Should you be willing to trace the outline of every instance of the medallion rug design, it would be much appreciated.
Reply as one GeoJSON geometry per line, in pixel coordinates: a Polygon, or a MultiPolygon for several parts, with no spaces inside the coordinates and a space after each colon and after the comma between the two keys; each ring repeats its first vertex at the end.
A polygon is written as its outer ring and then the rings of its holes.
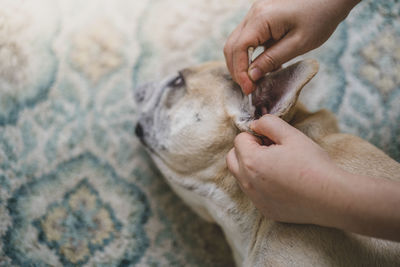
{"type": "MultiPolygon", "coordinates": [[[[114,0],[32,0],[0,0],[0,266],[233,266],[232,255],[221,231],[217,226],[202,221],[173,194],[135,137],[134,130],[137,112],[132,96],[135,87],[145,82],[158,79],[185,67],[206,61],[223,59],[222,49],[227,36],[245,15],[252,2],[241,0],[204,1],[188,0],[114,0]]],[[[301,99],[311,109],[328,108],[338,116],[342,130],[363,137],[378,146],[396,160],[400,160],[400,6],[396,0],[380,1],[365,0],[357,7],[324,46],[303,57],[317,58],[321,65],[319,74],[303,92],[301,99]]]]}

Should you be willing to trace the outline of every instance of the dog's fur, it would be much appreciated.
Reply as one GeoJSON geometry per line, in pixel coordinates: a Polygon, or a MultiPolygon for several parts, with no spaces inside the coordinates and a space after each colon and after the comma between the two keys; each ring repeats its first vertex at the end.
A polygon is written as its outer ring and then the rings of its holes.
{"type": "Polygon", "coordinates": [[[221,226],[231,247],[238,266],[400,266],[400,247],[398,243],[371,238],[319,226],[278,223],[262,216],[241,190],[227,168],[225,158],[227,153],[233,146],[235,136],[242,131],[248,130],[248,125],[251,120],[267,111],[283,118],[318,143],[340,167],[352,173],[379,177],[389,179],[400,179],[400,164],[390,158],[379,149],[358,137],[339,133],[335,117],[330,112],[323,110],[313,113],[308,112],[301,104],[296,102],[301,89],[317,72],[318,64],[309,59],[264,77],[253,97],[254,107],[249,106],[248,98],[242,94],[241,90],[232,80],[223,62],[208,63],[181,71],[177,76],[171,77],[160,83],[149,84],[136,90],[135,97],[140,107],[141,115],[136,132],[172,188],[191,208],[207,221],[215,222],[221,226]],[[264,105],[265,109],[262,113],[259,105],[264,105]]]}

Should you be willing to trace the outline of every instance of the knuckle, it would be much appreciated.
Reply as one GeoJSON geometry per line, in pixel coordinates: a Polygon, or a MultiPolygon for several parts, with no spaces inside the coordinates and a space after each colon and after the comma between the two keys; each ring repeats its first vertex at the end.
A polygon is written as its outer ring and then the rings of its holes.
{"type": "Polygon", "coordinates": [[[265,52],[261,58],[260,56],[260,62],[259,66],[263,72],[266,72],[271,71],[277,68],[280,64],[270,55],[266,53],[265,52]]]}
{"type": "Polygon", "coordinates": [[[251,43],[251,42],[247,37],[246,39],[242,39],[239,41],[238,42],[233,50],[236,52],[243,51],[247,51],[247,50],[249,47],[251,43]]]}
{"type": "Polygon", "coordinates": [[[246,56],[248,52],[247,51],[248,48],[254,45],[255,41],[254,39],[257,39],[257,32],[251,29],[246,29],[244,34],[235,42],[234,49],[232,49],[236,52],[246,53],[246,56]]]}

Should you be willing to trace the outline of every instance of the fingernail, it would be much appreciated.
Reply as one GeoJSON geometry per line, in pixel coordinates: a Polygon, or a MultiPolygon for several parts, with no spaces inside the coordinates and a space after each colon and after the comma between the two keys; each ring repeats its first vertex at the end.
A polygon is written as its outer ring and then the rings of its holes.
{"type": "Polygon", "coordinates": [[[249,70],[249,75],[252,81],[256,81],[261,78],[262,74],[261,70],[256,67],[254,67],[249,70]]]}
{"type": "Polygon", "coordinates": [[[243,93],[244,91],[245,95],[249,95],[253,90],[254,92],[253,86],[254,86],[252,81],[249,80],[245,82],[242,88],[243,88],[243,93]]]}

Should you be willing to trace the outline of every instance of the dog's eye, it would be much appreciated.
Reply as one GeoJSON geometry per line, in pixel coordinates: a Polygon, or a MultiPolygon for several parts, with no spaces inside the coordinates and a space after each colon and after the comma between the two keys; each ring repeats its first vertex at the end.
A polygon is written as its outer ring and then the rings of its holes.
{"type": "Polygon", "coordinates": [[[185,81],[180,72],[179,75],[168,83],[167,86],[171,89],[169,90],[168,90],[166,99],[165,103],[167,108],[170,108],[185,95],[186,92],[185,87],[185,81]]]}
{"type": "Polygon", "coordinates": [[[168,86],[173,87],[179,87],[183,86],[185,82],[183,77],[179,72],[179,75],[174,79],[168,83],[168,86]]]}

